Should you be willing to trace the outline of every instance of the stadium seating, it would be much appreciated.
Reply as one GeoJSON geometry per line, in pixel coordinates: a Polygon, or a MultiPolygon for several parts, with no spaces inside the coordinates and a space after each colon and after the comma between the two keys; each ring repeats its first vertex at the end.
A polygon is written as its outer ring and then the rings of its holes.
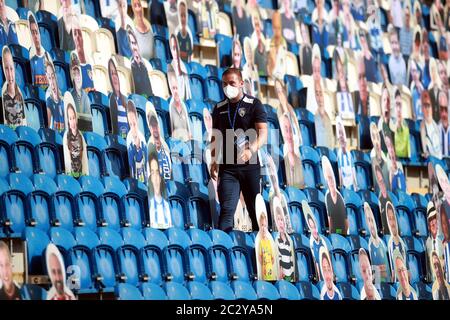
{"type": "MultiPolygon", "coordinates": [[[[444,36],[434,22],[435,3],[410,0],[411,27],[427,33],[417,53],[405,54],[403,46],[409,47],[393,15],[404,18],[405,2],[400,2],[400,13],[383,2],[374,4],[378,21],[369,21],[367,4],[349,4],[352,34],[343,20],[347,4],[343,2],[336,20],[341,29],[341,43],[331,32],[334,1],[322,1],[325,19],[324,33],[318,25],[317,1],[291,1],[257,0],[255,8],[245,7],[249,39],[237,45],[241,21],[235,21],[235,1],[213,0],[206,13],[218,10],[209,22],[201,21],[204,2],[187,3],[188,41],[177,35],[177,53],[184,63],[176,70],[177,90],[168,84],[168,71],[178,66],[170,38],[174,25],[163,0],[142,1],[144,15],[151,30],[153,43],[139,43],[139,51],[127,57],[121,56],[124,37],[119,12],[107,12],[99,1],[85,0],[69,1],[80,22],[82,38],[76,39],[62,29],[62,4],[57,1],[25,1],[7,0],[5,10],[16,31],[4,37],[13,59],[16,93],[13,112],[19,113],[22,103],[27,125],[16,125],[5,113],[10,106],[5,99],[11,75],[5,68],[0,74],[0,84],[3,89],[0,118],[0,237],[14,252],[14,275],[27,281],[20,290],[21,298],[28,300],[47,299],[46,247],[52,242],[61,253],[72,292],[79,298],[113,298],[124,300],[320,300],[321,281],[314,259],[310,232],[304,216],[302,201],[307,201],[317,222],[317,230],[329,251],[336,284],[344,300],[359,300],[364,281],[359,264],[359,249],[371,252],[371,238],[364,211],[366,201],[372,210],[380,239],[386,244],[390,236],[383,233],[379,197],[373,169],[371,123],[380,128],[381,144],[390,171],[392,154],[386,149],[382,86],[387,85],[392,103],[397,88],[401,91],[403,120],[410,133],[402,142],[397,129],[393,131],[392,146],[397,149],[408,141],[409,157],[397,156],[406,179],[406,191],[395,187],[395,178],[389,173],[389,196],[395,208],[399,233],[406,246],[406,263],[411,284],[423,301],[433,299],[427,240],[430,234],[427,217],[428,203],[437,199],[427,167],[441,165],[447,175],[450,169],[450,156],[445,147],[441,156],[424,149],[422,103],[419,92],[429,90],[434,121],[439,131],[427,142],[442,148],[444,113],[434,110],[440,103],[440,92],[448,93],[448,77],[442,76],[441,65],[447,66],[444,36]],[[263,170],[261,193],[267,207],[269,233],[276,238],[273,195],[286,197],[295,257],[295,281],[265,281],[258,278],[257,233],[235,229],[228,233],[218,230],[219,205],[213,189],[205,150],[210,150],[210,123],[203,117],[205,108],[211,115],[219,102],[225,99],[221,75],[239,58],[246,92],[255,91],[267,115],[268,139],[259,154],[263,170]],[[137,129],[145,139],[145,147],[154,133],[148,122],[151,109],[157,112],[162,141],[171,159],[170,178],[161,177],[170,209],[171,227],[163,230],[151,228],[150,177],[139,180],[132,176],[128,157],[135,148],[130,108],[113,104],[115,77],[107,61],[114,59],[119,83],[127,101],[133,101],[137,111],[137,129]],[[333,145],[319,145],[319,83],[330,128],[335,128],[337,116],[343,118],[357,186],[354,190],[344,188],[337,160],[338,138],[333,145]],[[289,104],[287,113],[301,141],[296,151],[301,156],[304,185],[301,189],[287,184],[284,150],[287,143],[280,133],[280,109],[275,82],[277,78],[285,87],[289,104]],[[327,212],[325,197],[328,187],[323,174],[322,156],[330,160],[337,186],[344,200],[349,231],[345,236],[329,232],[331,212],[327,212]],[[56,88],[62,97],[74,87],[71,56],[74,49],[81,61],[83,83],[94,82],[93,88],[86,88],[82,96],[73,96],[77,115],[74,120],[65,104],[54,106],[48,98],[56,88]],[[38,25],[41,46],[53,60],[57,88],[35,84],[36,69],[46,77],[47,65],[34,57],[35,35],[29,27],[28,17],[32,12],[38,25]],[[184,97],[189,136],[173,137],[174,115],[172,89],[184,97]],[[291,9],[295,22],[295,31],[283,25],[283,57],[278,55],[274,36],[279,30],[271,14],[279,10],[284,25],[285,4],[295,2],[291,9]],[[341,114],[339,94],[343,88],[336,59],[340,57],[355,113],[351,119],[341,114]],[[405,70],[398,73],[391,64],[395,52],[390,32],[397,32],[405,70]],[[87,155],[88,174],[71,172],[74,163],[69,154],[87,155]],[[151,83],[153,95],[138,95],[134,89],[145,76],[151,83]],[[92,115],[92,130],[78,130],[79,116],[86,113],[92,115]],[[130,132],[115,132],[116,122],[129,122],[130,132]],[[362,110],[364,76],[367,81],[367,111],[362,110]],[[367,53],[361,41],[363,29],[370,35],[367,53]],[[320,71],[314,62],[308,63],[319,49],[320,71]],[[411,67],[413,60],[419,70],[417,82],[411,67]],[[268,164],[268,153],[274,159],[276,173],[268,164]],[[53,129],[58,115],[64,128],[53,129]],[[270,66],[285,61],[284,71],[270,66]],[[425,42],[429,48],[430,60],[425,59],[425,42]],[[249,59],[246,47],[249,43],[253,59],[249,59]],[[359,60],[364,56],[364,70],[360,70],[359,60]],[[381,47],[373,48],[379,34],[381,47]],[[76,128],[81,135],[68,135],[76,128]],[[140,58],[147,70],[136,63],[140,58]],[[83,39],[83,50],[76,50],[83,39]],[[153,47],[151,57],[145,50],[153,47]],[[295,39],[289,39],[290,30],[295,39]]],[[[398,283],[383,282],[375,284],[384,300],[396,300],[398,283]]],[[[127,1],[127,22],[136,33],[133,1],[127,1]]],[[[143,156],[144,171],[148,171],[148,153],[143,156]]],[[[397,109],[389,114],[393,123],[397,123],[397,109]]],[[[447,12],[450,5],[446,3],[439,12],[447,12]]],[[[164,160],[158,152],[160,171],[164,160]]]]}

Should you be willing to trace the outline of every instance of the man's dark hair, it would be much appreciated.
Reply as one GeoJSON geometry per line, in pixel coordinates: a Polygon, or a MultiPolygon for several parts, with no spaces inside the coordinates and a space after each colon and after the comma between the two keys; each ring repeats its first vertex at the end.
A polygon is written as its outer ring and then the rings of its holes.
{"type": "Polygon", "coordinates": [[[224,71],[222,75],[222,80],[226,75],[231,74],[236,74],[239,78],[241,80],[243,79],[242,74],[240,69],[232,67],[230,67],[224,71]]]}
{"type": "Polygon", "coordinates": [[[401,94],[399,89],[397,88],[395,91],[395,95],[394,95],[396,99],[399,95],[401,98],[401,94]]]}
{"type": "Polygon", "coordinates": [[[33,24],[37,24],[36,20],[33,14],[31,14],[28,16],[28,20],[30,25],[33,24]]]}
{"type": "Polygon", "coordinates": [[[149,119],[149,124],[151,127],[155,127],[159,124],[158,123],[156,116],[152,114],[149,119]]]}

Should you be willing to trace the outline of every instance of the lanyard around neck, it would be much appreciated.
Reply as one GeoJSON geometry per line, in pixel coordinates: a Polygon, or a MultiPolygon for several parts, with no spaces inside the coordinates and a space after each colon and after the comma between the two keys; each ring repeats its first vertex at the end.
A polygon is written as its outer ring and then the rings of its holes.
{"type": "Polygon", "coordinates": [[[244,94],[240,101],[237,103],[233,118],[233,122],[231,119],[230,105],[230,101],[228,99],[228,117],[229,123],[232,129],[234,130],[235,125],[236,117],[242,101],[245,96],[245,94],[244,94]]]}

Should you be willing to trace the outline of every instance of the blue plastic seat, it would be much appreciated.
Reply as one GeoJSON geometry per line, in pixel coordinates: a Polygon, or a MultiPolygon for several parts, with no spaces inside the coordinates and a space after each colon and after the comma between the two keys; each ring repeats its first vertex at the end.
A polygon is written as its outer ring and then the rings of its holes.
{"type": "Polygon", "coordinates": [[[140,254],[138,249],[131,245],[124,245],[117,250],[118,269],[120,274],[123,274],[125,278],[125,282],[134,286],[137,286],[141,279],[142,279],[143,273],[141,270],[140,258],[140,254]]]}
{"type": "Polygon", "coordinates": [[[1,199],[0,209],[1,211],[0,215],[4,233],[9,237],[15,238],[20,237],[28,222],[30,221],[29,216],[29,208],[27,198],[30,193],[34,190],[32,183],[24,174],[11,173],[6,180],[3,180],[0,187],[1,199]]]}
{"type": "Polygon", "coordinates": [[[57,83],[58,87],[62,93],[66,92],[70,86],[71,82],[70,80],[70,76],[68,60],[68,53],[58,48],[53,48],[49,51],[53,61],[57,83]]]}
{"type": "Polygon", "coordinates": [[[189,196],[189,192],[187,188],[182,183],[171,181],[167,181],[166,186],[168,193],[169,204],[171,209],[172,224],[175,227],[184,229],[187,225],[188,205],[189,196]]]}
{"type": "Polygon", "coordinates": [[[256,281],[252,284],[255,290],[259,300],[279,300],[280,296],[278,291],[276,287],[270,283],[265,281],[256,281]]]}
{"type": "Polygon", "coordinates": [[[0,177],[5,178],[9,173],[13,166],[12,145],[16,142],[18,138],[15,132],[9,127],[4,125],[0,125],[0,177]]]}
{"type": "Polygon", "coordinates": [[[414,202],[411,196],[404,192],[400,190],[396,190],[396,193],[398,202],[396,206],[397,217],[400,236],[410,236],[419,234],[414,224],[414,216],[413,214],[415,206],[414,202]]]}
{"type": "Polygon", "coordinates": [[[204,98],[205,86],[204,79],[206,79],[206,69],[200,64],[196,62],[190,62],[189,65],[190,70],[189,75],[189,79],[192,96],[196,99],[203,102],[204,98]]]}
{"type": "Polygon", "coordinates": [[[362,222],[365,218],[362,213],[363,205],[360,197],[357,193],[350,189],[342,188],[342,196],[343,196],[346,208],[349,227],[349,235],[356,236],[361,233],[362,235],[363,231],[362,222]]]}
{"type": "Polygon", "coordinates": [[[47,292],[45,289],[38,285],[30,284],[24,284],[20,289],[20,295],[22,300],[46,300],[47,298],[47,292]]]}
{"type": "Polygon", "coordinates": [[[52,48],[56,47],[56,39],[58,39],[57,22],[57,17],[51,13],[47,11],[43,10],[39,10],[35,14],[39,27],[42,45],[46,51],[50,51],[52,48]]]}
{"type": "Polygon", "coordinates": [[[44,127],[44,119],[43,114],[46,107],[45,102],[45,94],[44,90],[40,87],[30,84],[26,84],[23,92],[24,96],[25,108],[25,116],[27,120],[27,125],[37,131],[44,127]]]}
{"type": "Polygon", "coordinates": [[[85,132],[84,136],[87,146],[88,160],[89,166],[89,175],[94,177],[99,178],[105,173],[105,167],[103,155],[103,152],[107,147],[106,143],[102,136],[94,132],[85,132]]]}
{"type": "Polygon", "coordinates": [[[52,227],[49,232],[51,242],[55,244],[58,248],[62,254],[63,256],[67,258],[67,256],[70,250],[76,245],[76,241],[73,235],[67,230],[63,228],[59,227],[52,227]]]}
{"type": "Polygon", "coordinates": [[[46,233],[37,228],[27,227],[23,233],[22,239],[27,241],[27,255],[28,275],[43,275],[47,273],[44,270],[44,266],[43,255],[47,247],[50,242],[50,240],[46,233]]]}
{"type": "Polygon", "coordinates": [[[231,54],[232,50],[232,38],[228,36],[221,34],[216,34],[215,37],[215,41],[217,46],[219,62],[218,60],[218,66],[222,68],[223,67],[227,67],[231,65],[232,63],[232,58],[231,54]]]}
{"type": "Polygon", "coordinates": [[[338,281],[337,286],[342,295],[343,300],[360,300],[360,295],[358,291],[354,286],[349,283],[345,282],[339,282],[338,281]]]}
{"type": "Polygon", "coordinates": [[[95,274],[102,278],[99,281],[99,278],[96,278],[95,285],[96,289],[100,291],[107,292],[113,292],[118,274],[117,258],[114,250],[111,246],[107,245],[98,245],[93,251],[93,262],[94,270],[95,274]]]}
{"type": "Polygon", "coordinates": [[[86,227],[78,227],[74,229],[74,236],[77,243],[77,245],[87,247],[88,249],[92,249],[99,245],[100,244],[100,240],[98,238],[97,234],[93,232],[90,228],[86,227]]]}
{"type": "Polygon", "coordinates": [[[98,228],[98,234],[99,240],[101,245],[105,245],[110,246],[113,250],[117,250],[120,247],[124,245],[124,242],[122,237],[116,230],[106,227],[101,227],[103,228],[98,228]]]}
{"type": "Polygon", "coordinates": [[[14,157],[14,163],[17,168],[20,172],[25,174],[30,177],[37,169],[37,162],[35,150],[36,146],[42,142],[39,136],[32,128],[21,126],[16,128],[18,139],[14,145],[13,144],[12,150],[14,157]]]}
{"type": "Polygon", "coordinates": [[[29,66],[28,68],[30,58],[29,53],[27,49],[18,44],[9,44],[9,47],[12,54],[15,67],[16,83],[20,88],[24,88],[26,83],[30,83],[31,78],[31,74],[29,72],[29,66]]]}
{"type": "Polygon", "coordinates": [[[302,191],[296,188],[291,187],[287,187],[285,191],[288,195],[288,205],[290,216],[291,224],[293,229],[295,233],[301,234],[305,233],[306,229],[306,225],[304,219],[301,202],[304,200],[306,201],[306,197],[302,191]]]}
{"type": "Polygon", "coordinates": [[[153,283],[141,283],[141,289],[143,296],[145,300],[166,300],[168,299],[165,292],[164,291],[161,287],[153,283]]]}
{"type": "Polygon", "coordinates": [[[107,143],[107,146],[104,152],[105,171],[112,177],[116,177],[122,179],[125,177],[128,170],[128,164],[126,160],[127,149],[126,148],[126,143],[121,137],[113,135],[106,135],[105,139],[107,143]]]}
{"type": "Polygon", "coordinates": [[[191,297],[188,291],[182,284],[174,282],[169,282],[164,285],[167,296],[169,300],[189,300],[192,298],[191,297]]]}
{"type": "Polygon", "coordinates": [[[319,170],[319,165],[320,159],[318,154],[315,149],[304,145],[300,147],[300,151],[302,160],[303,170],[305,185],[310,188],[318,188],[321,184],[319,170]]]}
{"type": "Polygon", "coordinates": [[[320,293],[317,287],[310,282],[305,281],[301,281],[301,282],[296,283],[296,287],[297,287],[300,294],[300,299],[303,300],[320,300],[320,293]]]}
{"type": "Polygon", "coordinates": [[[76,225],[79,218],[78,217],[78,213],[76,209],[76,204],[75,199],[76,195],[81,192],[81,188],[77,180],[70,176],[64,175],[58,175],[56,179],[58,189],[55,193],[53,198],[54,210],[54,215],[53,217],[55,226],[60,226],[70,231],[72,231],[75,223],[76,225]]]}
{"type": "Polygon", "coordinates": [[[193,282],[189,282],[187,283],[187,287],[188,289],[192,300],[213,300],[213,296],[209,288],[205,285],[201,283],[194,281],[193,282]]]}
{"type": "Polygon", "coordinates": [[[139,290],[136,286],[124,283],[121,283],[116,286],[115,290],[115,294],[119,301],[120,300],[144,300],[143,296],[139,290]]]}
{"type": "Polygon", "coordinates": [[[188,207],[188,224],[190,227],[194,227],[206,230],[210,229],[212,226],[212,217],[210,211],[209,196],[201,191],[201,189],[198,183],[191,183],[191,194],[189,198],[188,207]]]}
{"type": "Polygon", "coordinates": [[[362,190],[373,188],[372,170],[370,158],[369,154],[363,152],[359,150],[352,150],[351,152],[354,163],[354,167],[356,172],[356,176],[357,184],[358,188],[362,190]]]}
{"type": "Polygon", "coordinates": [[[305,108],[296,108],[295,111],[297,116],[302,137],[303,145],[312,147],[316,145],[316,135],[315,130],[314,115],[310,111],[305,108]]]}
{"type": "Polygon", "coordinates": [[[411,196],[415,204],[414,209],[413,215],[414,217],[414,224],[416,227],[417,232],[417,236],[422,237],[424,238],[428,236],[427,210],[427,206],[428,202],[425,196],[416,193],[416,194],[412,193],[411,196]]]}
{"type": "Polygon", "coordinates": [[[209,287],[214,298],[214,299],[219,300],[235,300],[236,298],[234,293],[230,286],[228,284],[218,281],[212,281],[209,283],[209,287]]]}
{"type": "Polygon", "coordinates": [[[29,213],[30,224],[46,232],[48,231],[52,223],[53,223],[52,218],[53,217],[52,210],[53,210],[52,195],[57,191],[57,187],[54,181],[45,175],[39,174],[33,175],[31,180],[35,189],[28,195],[29,213]]]}
{"type": "Polygon", "coordinates": [[[108,227],[113,229],[119,231],[123,221],[123,214],[122,197],[126,195],[127,191],[125,187],[121,181],[116,177],[103,177],[104,192],[99,198],[99,202],[101,209],[102,214],[102,218],[104,222],[108,227]]]}
{"type": "MultiPolygon", "coordinates": [[[[109,111],[109,100],[107,96],[100,92],[96,91],[91,91],[88,95],[91,102],[92,126],[93,132],[103,137],[105,133],[111,131],[112,129],[108,121],[107,114],[109,111]]],[[[89,144],[86,139],[87,144],[89,144]]]]}
{"type": "Polygon", "coordinates": [[[300,295],[297,288],[296,288],[294,284],[291,283],[284,280],[280,280],[275,283],[275,286],[278,291],[280,298],[280,299],[291,300],[300,300],[300,295]]]}
{"type": "Polygon", "coordinates": [[[82,189],[82,191],[76,196],[76,200],[78,208],[78,214],[79,218],[83,225],[89,228],[95,232],[101,220],[100,208],[98,199],[104,192],[104,187],[102,183],[97,178],[90,176],[83,176],[78,179],[82,189]]]}
{"type": "Polygon", "coordinates": [[[62,139],[61,135],[54,131],[50,129],[46,128],[42,128],[39,130],[39,134],[43,142],[36,146],[36,155],[38,162],[38,170],[44,173],[50,177],[54,179],[56,175],[62,173],[61,158],[59,152],[59,148],[62,147],[62,139]]]}
{"type": "Polygon", "coordinates": [[[139,231],[133,228],[128,227],[126,228],[122,228],[121,231],[122,237],[125,245],[131,245],[138,249],[142,248],[146,245],[146,241],[143,234],[139,231]]]}
{"type": "Polygon", "coordinates": [[[249,282],[237,281],[233,281],[232,283],[231,281],[231,286],[237,299],[248,300],[257,300],[258,296],[255,291],[251,284],[249,282]]]}

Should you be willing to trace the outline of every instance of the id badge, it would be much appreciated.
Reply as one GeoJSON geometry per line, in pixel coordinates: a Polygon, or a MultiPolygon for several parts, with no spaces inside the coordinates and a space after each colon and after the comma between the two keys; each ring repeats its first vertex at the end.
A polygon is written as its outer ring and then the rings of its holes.
{"type": "Polygon", "coordinates": [[[238,153],[242,153],[246,148],[246,146],[248,142],[248,138],[242,131],[240,134],[236,135],[236,144],[238,153]]]}

